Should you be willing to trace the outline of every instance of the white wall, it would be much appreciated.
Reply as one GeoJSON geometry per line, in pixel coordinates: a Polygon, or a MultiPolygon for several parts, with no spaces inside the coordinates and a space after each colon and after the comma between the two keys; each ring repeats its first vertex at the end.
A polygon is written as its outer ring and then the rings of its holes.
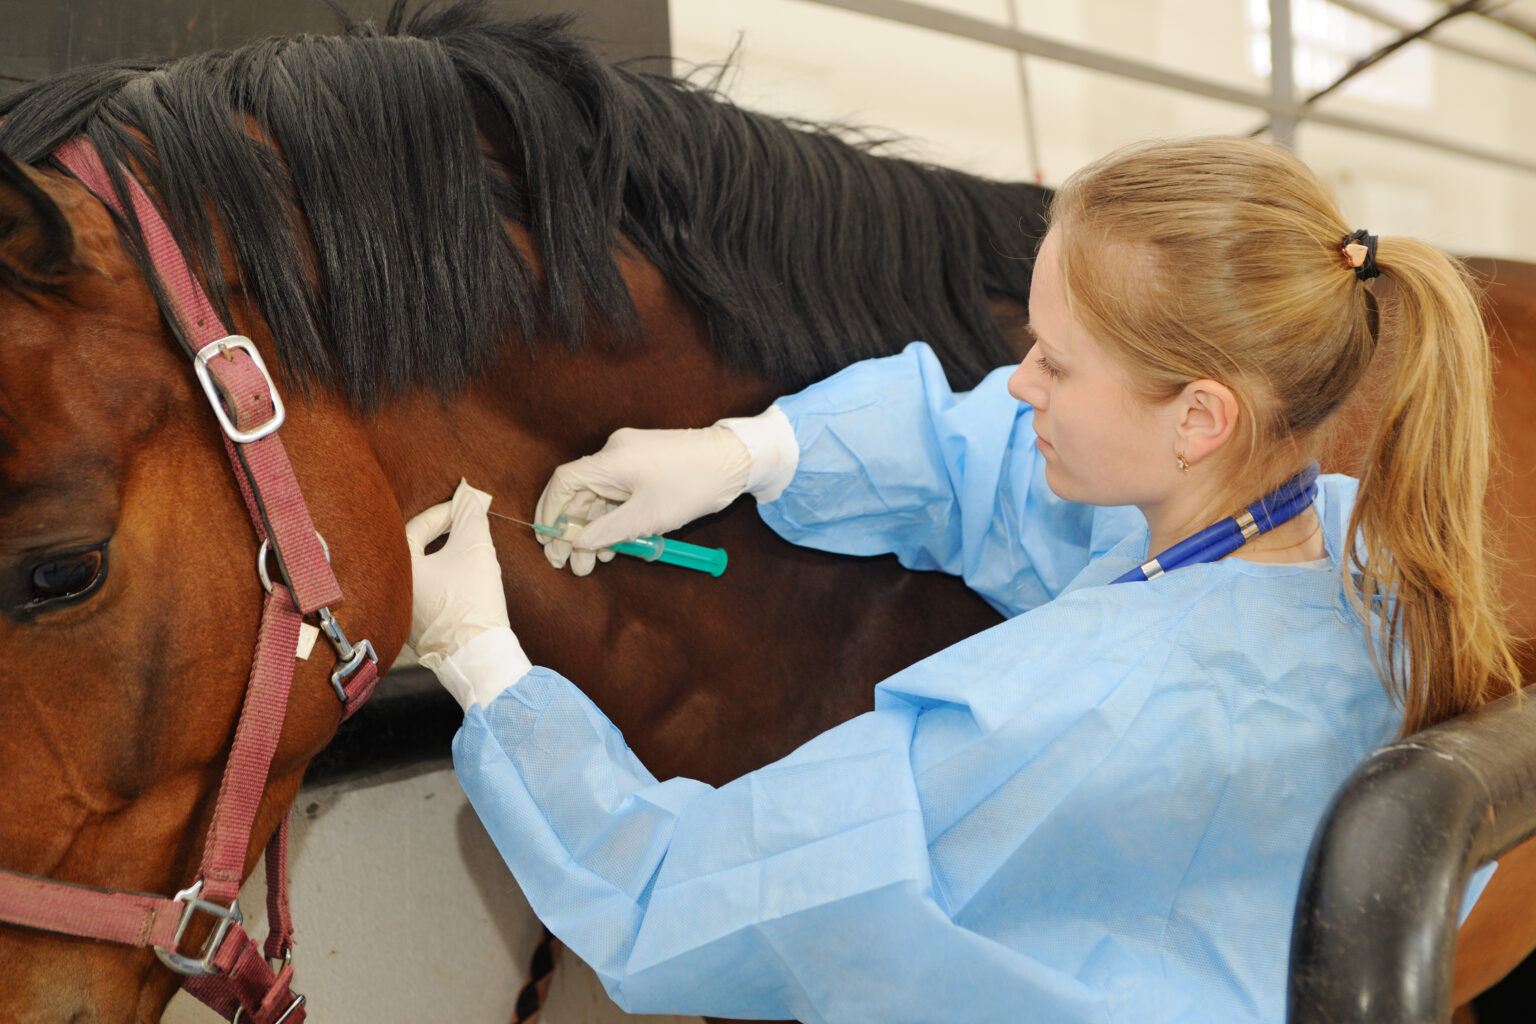
{"type": "MultiPolygon", "coordinates": [[[[819,119],[841,119],[895,130],[911,137],[901,152],[994,177],[1028,178],[1022,105],[1012,52],[798,0],[672,0],[673,49],[679,62],[718,62],[740,44],[725,90],[740,103],[765,111],[819,119]]],[[[1333,129],[1302,126],[1297,150],[1337,190],[1347,218],[1380,234],[1415,234],[1459,253],[1536,259],[1536,176],[1499,166],[1333,129]]],[[[1057,184],[1076,168],[1122,143],[1152,136],[1248,131],[1262,120],[1256,112],[1030,57],[1027,62],[1045,183],[1057,184]]],[[[1266,80],[1249,67],[1249,22],[1244,0],[1016,0],[1021,29],[1256,90],[1268,89],[1266,80]]],[[[1428,67],[1432,82],[1428,109],[1360,97],[1358,89],[1323,99],[1319,109],[1387,122],[1536,161],[1536,139],[1528,112],[1536,107],[1536,78],[1468,59],[1416,43],[1365,75],[1393,77],[1428,67]]],[[[1446,37],[1536,65],[1536,41],[1469,16],[1436,30],[1446,37]]],[[[928,0],[929,4],[1000,22],[1007,20],[1007,0],[928,0]]],[[[1397,18],[1415,22],[1444,7],[1426,0],[1393,0],[1387,5],[1397,18]]],[[[1506,10],[1536,21],[1536,0],[1522,0],[1506,10]]]]}

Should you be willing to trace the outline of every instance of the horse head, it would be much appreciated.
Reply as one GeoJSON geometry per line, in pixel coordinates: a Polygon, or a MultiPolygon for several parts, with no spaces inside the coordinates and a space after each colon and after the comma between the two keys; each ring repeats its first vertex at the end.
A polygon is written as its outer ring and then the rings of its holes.
{"type": "MultiPolygon", "coordinates": [[[[170,895],[193,881],[251,666],[263,596],[256,565],[257,540],[207,399],[159,312],[153,292],[107,208],[80,183],[55,170],[34,170],[0,154],[0,643],[6,669],[0,704],[0,868],[93,887],[170,895]]],[[[409,621],[409,567],[401,515],[357,421],[338,399],[318,391],[290,400],[283,440],[346,599],[336,612],[352,637],[370,637],[385,669],[404,641],[409,621]]],[[[0,1020],[155,1020],[180,979],[160,967],[150,950],[0,926],[0,1020]]],[[[328,680],[335,659],[323,640],[295,671],[287,717],[244,865],[248,872],[294,797],[307,762],[332,737],[343,712],[328,680]]],[[[232,300],[237,327],[271,354],[271,335],[237,293],[232,300]]]]}
{"type": "MultiPolygon", "coordinates": [[[[845,364],[929,337],[961,382],[1022,354],[1006,322],[1026,308],[1030,248],[1043,223],[1044,192],[875,155],[826,131],[799,130],[722,102],[709,89],[605,65],[556,18],[501,23],[481,4],[464,1],[347,27],[342,35],[259,40],[235,51],[75,69],[0,98],[0,234],[0,640],[9,672],[0,704],[0,923],[0,1021],[155,1019],[179,980],[144,950],[15,927],[3,879],[8,874],[171,897],[197,880],[263,611],[254,532],[213,412],[185,350],[206,351],[167,321],[135,220],[115,217],[101,197],[127,198],[60,163],[59,148],[88,137],[104,164],[144,184],[230,331],[247,337],[279,376],[288,409],[281,436],[346,600],[336,609],[349,637],[374,642],[382,672],[401,645],[410,619],[403,517],[447,496],[462,472],[511,511],[531,509],[548,472],[622,426],[688,426],[750,411],[845,364]]],[[[789,549],[743,505],[704,528],[733,554],[732,586],[710,588],[688,574],[614,570],[600,589],[549,570],[530,535],[498,542],[513,620],[531,656],[580,678],[656,773],[724,782],[866,709],[874,681],[997,620],[995,612],[953,579],[789,549]]],[[[294,675],[287,719],[239,874],[249,871],[341,714],[328,680],[335,661],[323,640],[294,675]]],[[[200,909],[180,950],[199,951],[214,922],[200,909]]]]}

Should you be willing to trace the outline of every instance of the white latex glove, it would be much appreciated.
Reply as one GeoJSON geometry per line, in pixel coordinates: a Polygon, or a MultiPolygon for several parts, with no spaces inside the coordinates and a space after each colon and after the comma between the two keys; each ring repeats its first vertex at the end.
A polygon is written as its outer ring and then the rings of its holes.
{"type": "MultiPolygon", "coordinates": [[[[407,541],[412,561],[413,585],[413,608],[409,642],[423,664],[448,685],[442,670],[443,663],[477,636],[494,629],[510,630],[500,569],[489,529],[487,511],[492,498],[461,479],[451,501],[427,509],[406,523],[407,541]],[[425,548],[446,531],[450,535],[440,550],[426,555],[425,548]]],[[[463,694],[454,693],[466,705],[463,694]]]]}
{"type": "Polygon", "coordinates": [[[609,561],[613,556],[610,545],[643,536],[666,533],[725,507],[747,490],[768,501],[777,496],[792,475],[799,454],[792,427],[777,406],[755,418],[725,420],[704,429],[642,430],[627,428],[614,432],[600,452],[557,467],[535,507],[535,522],[553,525],[561,514],[589,522],[580,532],[560,539],[539,535],[548,560],[557,570],[568,562],[576,576],[590,573],[597,560],[609,561]]]}

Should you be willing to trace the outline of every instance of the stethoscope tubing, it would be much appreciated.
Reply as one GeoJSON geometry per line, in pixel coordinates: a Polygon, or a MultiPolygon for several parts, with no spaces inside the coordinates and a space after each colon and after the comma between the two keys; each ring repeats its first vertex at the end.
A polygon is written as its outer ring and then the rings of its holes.
{"type": "MultiPolygon", "coordinates": [[[[1237,517],[1229,517],[1172,546],[1113,581],[1117,583],[1147,581],[1145,567],[1155,562],[1163,574],[1185,566],[1219,560],[1242,546],[1247,541],[1237,517]]],[[[1270,494],[1248,506],[1246,510],[1260,534],[1268,532],[1299,514],[1314,502],[1317,494],[1316,480],[1319,468],[1315,461],[1270,494]]]]}
{"type": "MultiPolygon", "coordinates": [[[[1244,543],[1240,529],[1235,525],[1235,521],[1229,520],[1232,525],[1230,531],[1219,537],[1213,537],[1209,543],[1185,559],[1170,565],[1159,560],[1165,571],[1185,565],[1216,560],[1240,548],[1244,543]]],[[[1274,509],[1270,530],[1298,515],[1315,501],[1316,492],[1315,488],[1274,509]]]]}

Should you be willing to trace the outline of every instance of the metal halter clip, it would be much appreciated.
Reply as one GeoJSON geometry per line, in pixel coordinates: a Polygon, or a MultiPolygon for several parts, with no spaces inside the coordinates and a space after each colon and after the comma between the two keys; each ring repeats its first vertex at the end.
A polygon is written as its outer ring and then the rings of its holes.
{"type": "Polygon", "coordinates": [[[193,885],[175,894],[172,900],[186,904],[175,934],[173,948],[154,947],[154,952],[164,965],[177,973],[188,976],[205,976],[218,973],[212,961],[230,928],[244,921],[237,899],[227,908],[199,899],[204,883],[200,877],[193,885]],[[175,952],[194,914],[199,909],[218,918],[218,922],[200,957],[194,959],[175,952]]]}
{"type": "Polygon", "coordinates": [[[230,439],[238,443],[250,443],[261,439],[277,431],[285,421],[285,408],[271,376],[254,344],[245,336],[231,335],[210,343],[196,353],[193,368],[221,427],[230,439]],[[267,422],[250,431],[241,431],[234,426],[225,410],[207,364],[218,355],[228,356],[231,349],[240,349],[247,353],[264,379],[274,413],[267,422]]]}
{"type": "Polygon", "coordinates": [[[337,651],[338,663],[331,675],[331,686],[344,706],[348,701],[343,682],[355,672],[365,660],[377,664],[377,656],[371,641],[364,639],[355,645],[350,642],[327,606],[318,610],[320,627],[337,651]]]}
{"type": "MultiPolygon", "coordinates": [[[[301,994],[295,994],[295,1000],[272,1024],[283,1024],[290,1019],[294,1012],[305,1004],[307,998],[301,994]]],[[[237,1007],[235,1016],[231,1020],[231,1024],[239,1024],[242,1019],[243,1007],[237,1007]]]]}

